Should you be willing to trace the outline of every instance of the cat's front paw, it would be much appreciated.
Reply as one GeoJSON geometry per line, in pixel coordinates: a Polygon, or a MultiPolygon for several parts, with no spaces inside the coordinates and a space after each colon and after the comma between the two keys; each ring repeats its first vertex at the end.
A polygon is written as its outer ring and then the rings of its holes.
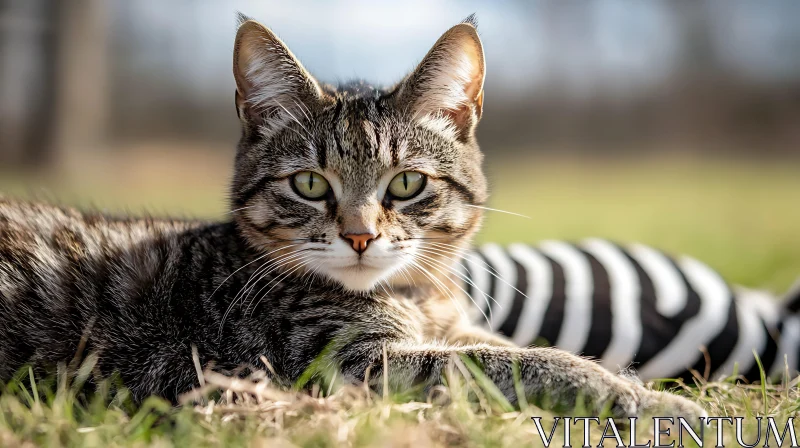
{"type": "Polygon", "coordinates": [[[644,390],[640,392],[639,403],[639,416],[645,417],[672,417],[677,425],[678,417],[682,418],[693,427],[698,427],[702,425],[701,417],[708,417],[707,411],[697,403],[687,398],[667,392],[661,392],[649,390],[644,390]]]}

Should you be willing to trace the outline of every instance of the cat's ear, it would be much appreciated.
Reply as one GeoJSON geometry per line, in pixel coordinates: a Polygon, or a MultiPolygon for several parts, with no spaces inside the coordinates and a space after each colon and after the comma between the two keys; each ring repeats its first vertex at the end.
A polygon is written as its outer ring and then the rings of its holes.
{"type": "Polygon", "coordinates": [[[240,22],[234,46],[233,71],[236,83],[236,106],[240,119],[246,124],[255,124],[277,129],[292,117],[302,116],[303,110],[322,99],[324,95],[317,81],[311,76],[283,42],[270,30],[259,23],[240,14],[240,22]]]}
{"type": "Polygon", "coordinates": [[[434,120],[447,129],[454,132],[459,139],[464,140],[472,138],[475,127],[482,114],[484,92],[485,64],[483,48],[477,33],[474,17],[470,16],[467,20],[453,27],[441,36],[419,65],[399,86],[398,96],[411,110],[415,119],[434,120]]]}

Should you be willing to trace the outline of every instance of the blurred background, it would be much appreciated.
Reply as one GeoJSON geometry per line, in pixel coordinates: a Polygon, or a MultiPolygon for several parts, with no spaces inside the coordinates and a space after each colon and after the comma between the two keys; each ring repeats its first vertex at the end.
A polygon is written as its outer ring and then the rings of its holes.
{"type": "Polygon", "coordinates": [[[800,273],[800,1],[654,1],[612,0],[592,2],[569,0],[507,1],[371,1],[53,0],[0,0],[0,192],[122,212],[220,219],[226,215],[225,191],[239,129],[234,108],[231,60],[237,10],[269,25],[319,79],[332,83],[360,78],[388,86],[412,69],[442,32],[471,13],[477,13],[488,65],[484,117],[478,131],[494,193],[491,206],[527,215],[530,219],[489,212],[481,241],[501,241],[600,236],[622,241],[638,241],[701,258],[733,281],[782,290],[800,273]]]}

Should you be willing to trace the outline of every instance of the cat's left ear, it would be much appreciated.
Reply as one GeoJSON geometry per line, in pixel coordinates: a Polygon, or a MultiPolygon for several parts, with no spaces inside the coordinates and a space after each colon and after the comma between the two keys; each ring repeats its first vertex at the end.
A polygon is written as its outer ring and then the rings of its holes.
{"type": "Polygon", "coordinates": [[[289,118],[302,116],[305,109],[321,101],[325,96],[318,83],[286,46],[273,32],[259,23],[244,16],[240,16],[240,23],[234,47],[233,70],[236,83],[236,103],[239,116],[244,124],[254,124],[276,129],[284,125],[289,118]]]}
{"type": "Polygon", "coordinates": [[[477,33],[475,19],[471,16],[463,22],[453,27],[441,36],[419,65],[398,87],[397,95],[402,102],[409,105],[415,119],[445,121],[446,128],[455,133],[457,138],[463,141],[471,139],[482,112],[484,93],[485,64],[483,48],[477,33]]]}

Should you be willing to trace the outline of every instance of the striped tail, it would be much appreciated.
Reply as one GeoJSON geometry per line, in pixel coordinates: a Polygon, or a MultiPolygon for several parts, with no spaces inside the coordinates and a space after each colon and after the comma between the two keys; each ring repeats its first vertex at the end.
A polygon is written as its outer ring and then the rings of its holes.
{"type": "MultiPolygon", "coordinates": [[[[751,380],[759,380],[761,373],[752,351],[757,353],[768,375],[783,373],[787,367],[791,374],[797,373],[800,356],[800,316],[788,314],[778,300],[764,292],[731,288],[717,273],[701,262],[687,257],[674,259],[652,248],[637,244],[622,247],[602,239],[590,239],[577,244],[547,240],[536,247],[513,243],[507,249],[490,243],[468,254],[463,261],[465,285],[475,304],[476,322],[509,338],[519,345],[553,345],[572,352],[598,358],[604,367],[616,371],[633,365],[643,379],[676,378],[691,380],[694,375],[715,379],[735,373],[751,380]]],[[[783,304],[800,305],[800,290],[795,290],[794,300],[783,304]]]]}

